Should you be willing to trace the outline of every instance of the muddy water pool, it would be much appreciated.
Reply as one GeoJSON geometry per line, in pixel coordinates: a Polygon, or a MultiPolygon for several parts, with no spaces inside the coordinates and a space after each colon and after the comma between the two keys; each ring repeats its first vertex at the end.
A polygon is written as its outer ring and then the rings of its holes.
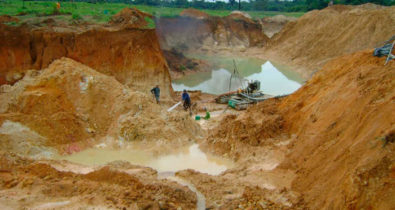
{"type": "Polygon", "coordinates": [[[201,72],[189,75],[172,81],[173,89],[177,91],[188,90],[200,90],[203,92],[214,94],[219,94],[245,87],[248,81],[257,80],[261,81],[261,91],[267,94],[274,95],[280,95],[289,94],[300,88],[304,80],[296,73],[285,66],[279,65],[272,62],[253,58],[224,58],[218,57],[198,56],[194,55],[193,57],[205,60],[213,66],[214,70],[209,72],[201,72]],[[234,69],[233,59],[235,61],[238,71],[243,79],[236,78],[230,79],[234,69]],[[230,83],[232,87],[228,87],[230,83]]]}
{"type": "Polygon", "coordinates": [[[197,199],[197,210],[205,210],[205,198],[203,194],[197,190],[195,186],[187,181],[175,176],[175,172],[187,169],[193,169],[200,172],[212,175],[218,175],[229,168],[233,167],[233,163],[229,160],[218,157],[205,154],[199,148],[198,144],[193,144],[188,147],[177,149],[177,152],[168,155],[156,156],[137,147],[133,148],[117,150],[105,148],[91,148],[71,155],[63,156],[56,156],[52,159],[63,160],[67,160],[71,162],[91,166],[105,165],[110,162],[118,160],[127,161],[132,164],[150,167],[158,171],[158,179],[168,179],[188,187],[192,192],[196,193],[197,199]]]}
{"type": "Polygon", "coordinates": [[[193,169],[200,172],[213,175],[217,175],[229,168],[232,167],[232,162],[228,160],[203,153],[196,144],[191,145],[191,146],[179,149],[178,151],[172,154],[157,156],[153,155],[153,154],[137,148],[123,149],[117,150],[105,148],[91,148],[71,155],[54,157],[54,159],[63,160],[68,160],[68,161],[85,165],[92,166],[104,165],[110,162],[118,160],[127,161],[132,164],[150,167],[158,171],[158,173],[167,172],[175,172],[187,169],[193,169]]]}

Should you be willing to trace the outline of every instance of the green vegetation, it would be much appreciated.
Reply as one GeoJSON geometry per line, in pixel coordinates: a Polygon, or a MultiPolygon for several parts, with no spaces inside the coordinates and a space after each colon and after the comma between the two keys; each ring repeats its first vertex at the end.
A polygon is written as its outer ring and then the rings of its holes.
{"type": "Polygon", "coordinates": [[[73,14],[72,17],[73,20],[80,20],[83,18],[78,14],[73,14]]]}
{"type": "MultiPolygon", "coordinates": [[[[107,22],[111,16],[115,14],[125,7],[134,7],[140,10],[157,16],[166,17],[177,17],[182,10],[189,7],[197,8],[213,16],[225,16],[229,14],[240,6],[242,11],[247,13],[254,18],[260,18],[282,14],[286,16],[300,17],[308,10],[325,8],[330,0],[298,0],[290,1],[268,0],[252,0],[249,2],[242,1],[239,5],[237,0],[229,0],[228,3],[220,1],[212,2],[207,2],[203,0],[195,0],[191,1],[183,0],[175,0],[171,1],[163,0],[60,0],[61,6],[59,11],[55,8],[56,1],[26,0],[0,0],[0,15],[6,14],[11,16],[20,15],[22,20],[38,16],[46,16],[55,14],[62,15],[69,15],[68,20],[76,20],[83,19],[88,21],[101,22],[107,22]]],[[[370,2],[385,5],[395,5],[395,0],[334,0],[334,4],[358,4],[370,2]]],[[[153,22],[149,21],[149,27],[153,27],[153,22]]]]}
{"type": "Polygon", "coordinates": [[[187,68],[183,65],[180,65],[179,68],[181,71],[185,71],[186,69],[187,68]]]}
{"type": "MultiPolygon", "coordinates": [[[[177,17],[184,8],[178,8],[155,6],[142,5],[119,3],[99,3],[77,2],[72,2],[68,1],[61,1],[61,7],[59,11],[60,15],[70,15],[69,19],[75,20],[81,18],[98,22],[107,22],[110,18],[110,17],[118,12],[123,8],[128,7],[134,7],[140,10],[157,16],[166,17],[177,17]]],[[[46,16],[54,14],[54,9],[56,1],[25,1],[24,6],[22,0],[0,0],[0,15],[9,15],[13,16],[22,14],[21,19],[31,18],[37,16],[46,16]]],[[[290,13],[271,11],[247,11],[253,18],[259,18],[281,14],[288,16],[299,17],[305,13],[301,12],[294,12],[290,13]]],[[[219,10],[203,9],[201,10],[213,16],[225,16],[230,14],[232,10],[219,10]]],[[[154,23],[147,20],[149,23],[148,27],[152,28],[154,23]]]]}
{"type": "Polygon", "coordinates": [[[156,25],[155,24],[154,20],[150,19],[152,18],[146,17],[145,18],[145,22],[146,20],[148,24],[146,28],[152,29],[155,28],[156,25]]]}

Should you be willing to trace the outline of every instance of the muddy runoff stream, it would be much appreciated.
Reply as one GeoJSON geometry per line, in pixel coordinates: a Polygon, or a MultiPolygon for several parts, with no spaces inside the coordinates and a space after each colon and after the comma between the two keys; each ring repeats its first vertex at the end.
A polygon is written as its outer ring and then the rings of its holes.
{"type": "Polygon", "coordinates": [[[213,66],[213,70],[208,72],[201,72],[188,75],[172,81],[173,89],[177,91],[188,90],[200,90],[203,92],[218,95],[229,91],[233,91],[245,87],[249,81],[257,80],[261,82],[261,89],[265,94],[274,95],[282,95],[289,94],[300,88],[304,81],[302,77],[287,67],[269,61],[252,58],[232,57],[203,56],[199,55],[193,55],[189,56],[207,61],[209,63],[213,66]],[[232,76],[234,68],[233,60],[235,60],[236,66],[239,73],[242,78],[232,76]]]}
{"type": "Polygon", "coordinates": [[[191,169],[212,175],[218,175],[228,169],[233,167],[233,163],[229,160],[203,153],[199,148],[199,144],[193,144],[189,146],[182,148],[171,154],[157,156],[141,148],[141,146],[132,147],[127,149],[121,149],[117,150],[108,148],[101,148],[99,147],[87,149],[83,151],[69,155],[64,156],[56,155],[52,159],[59,160],[64,160],[88,166],[99,166],[104,165],[113,161],[126,161],[131,163],[131,164],[149,167],[155,169],[158,173],[158,179],[166,179],[174,181],[182,185],[187,187],[197,195],[197,209],[205,209],[205,196],[197,190],[191,183],[176,176],[175,173],[182,170],[191,169]]]}

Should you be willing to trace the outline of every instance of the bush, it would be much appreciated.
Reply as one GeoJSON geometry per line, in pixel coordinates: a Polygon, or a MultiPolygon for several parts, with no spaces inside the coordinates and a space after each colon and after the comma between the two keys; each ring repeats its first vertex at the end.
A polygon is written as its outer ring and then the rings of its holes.
{"type": "Polygon", "coordinates": [[[75,20],[80,20],[83,18],[78,14],[72,14],[72,19],[75,20]]]}

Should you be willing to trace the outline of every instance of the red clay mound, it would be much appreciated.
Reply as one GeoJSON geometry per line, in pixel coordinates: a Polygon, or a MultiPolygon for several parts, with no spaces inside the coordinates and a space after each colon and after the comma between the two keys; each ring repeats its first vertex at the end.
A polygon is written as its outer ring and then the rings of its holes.
{"type": "Polygon", "coordinates": [[[191,8],[183,10],[180,14],[180,16],[191,17],[199,19],[204,19],[209,17],[210,16],[206,13],[202,11],[196,9],[191,8]]]}
{"type": "Polygon", "coordinates": [[[391,209],[395,204],[393,197],[395,190],[395,142],[394,138],[395,124],[395,106],[393,105],[395,96],[395,60],[384,66],[385,59],[372,56],[372,50],[367,50],[332,60],[305,85],[295,93],[281,100],[276,99],[269,100],[249,108],[246,113],[225,118],[209,138],[218,153],[228,153],[232,154],[233,148],[242,148],[250,145],[259,146],[280,142],[283,138],[290,139],[289,147],[290,151],[279,169],[293,170],[297,173],[292,185],[292,190],[300,193],[308,209],[391,209]]]}
{"type": "Polygon", "coordinates": [[[62,57],[67,57],[84,64],[98,71],[107,75],[113,76],[122,83],[143,91],[147,91],[156,84],[160,84],[163,96],[169,96],[172,91],[171,89],[170,78],[166,61],[160,49],[155,30],[149,29],[122,29],[113,31],[101,30],[90,30],[83,33],[73,32],[58,32],[39,30],[29,30],[22,27],[11,27],[0,24],[0,84],[8,83],[11,84],[20,79],[28,69],[34,69],[38,70],[46,68],[51,62],[62,57]]]}
{"type": "Polygon", "coordinates": [[[124,27],[133,28],[141,28],[147,26],[148,22],[144,19],[147,18],[145,17],[152,18],[154,17],[152,15],[141,11],[135,8],[124,8],[118,13],[111,17],[109,23],[115,25],[120,25],[124,27]]]}
{"type": "Polygon", "coordinates": [[[274,57],[279,57],[293,65],[300,67],[304,67],[310,73],[314,72],[320,68],[328,61],[335,57],[370,48],[377,47],[383,42],[395,35],[395,6],[389,7],[383,7],[370,4],[358,6],[349,6],[337,5],[321,10],[315,10],[308,13],[297,20],[286,25],[281,32],[275,35],[270,43],[269,52],[274,54],[274,57]]]}
{"type": "Polygon", "coordinates": [[[395,128],[395,108],[393,104],[395,96],[395,62],[393,61],[384,66],[385,59],[371,56],[373,51],[369,50],[345,56],[332,60],[302,88],[283,101],[280,109],[283,114],[286,126],[297,138],[287,161],[284,166],[291,166],[296,168],[298,177],[293,182],[294,189],[305,194],[304,199],[312,209],[323,209],[327,208],[340,209],[344,208],[353,209],[371,208],[376,209],[391,209],[395,204],[393,197],[395,191],[394,166],[395,154],[395,146],[393,136],[395,128]]]}
{"type": "Polygon", "coordinates": [[[19,22],[19,19],[18,18],[7,15],[1,15],[0,18],[0,23],[15,22],[19,22]]]}

